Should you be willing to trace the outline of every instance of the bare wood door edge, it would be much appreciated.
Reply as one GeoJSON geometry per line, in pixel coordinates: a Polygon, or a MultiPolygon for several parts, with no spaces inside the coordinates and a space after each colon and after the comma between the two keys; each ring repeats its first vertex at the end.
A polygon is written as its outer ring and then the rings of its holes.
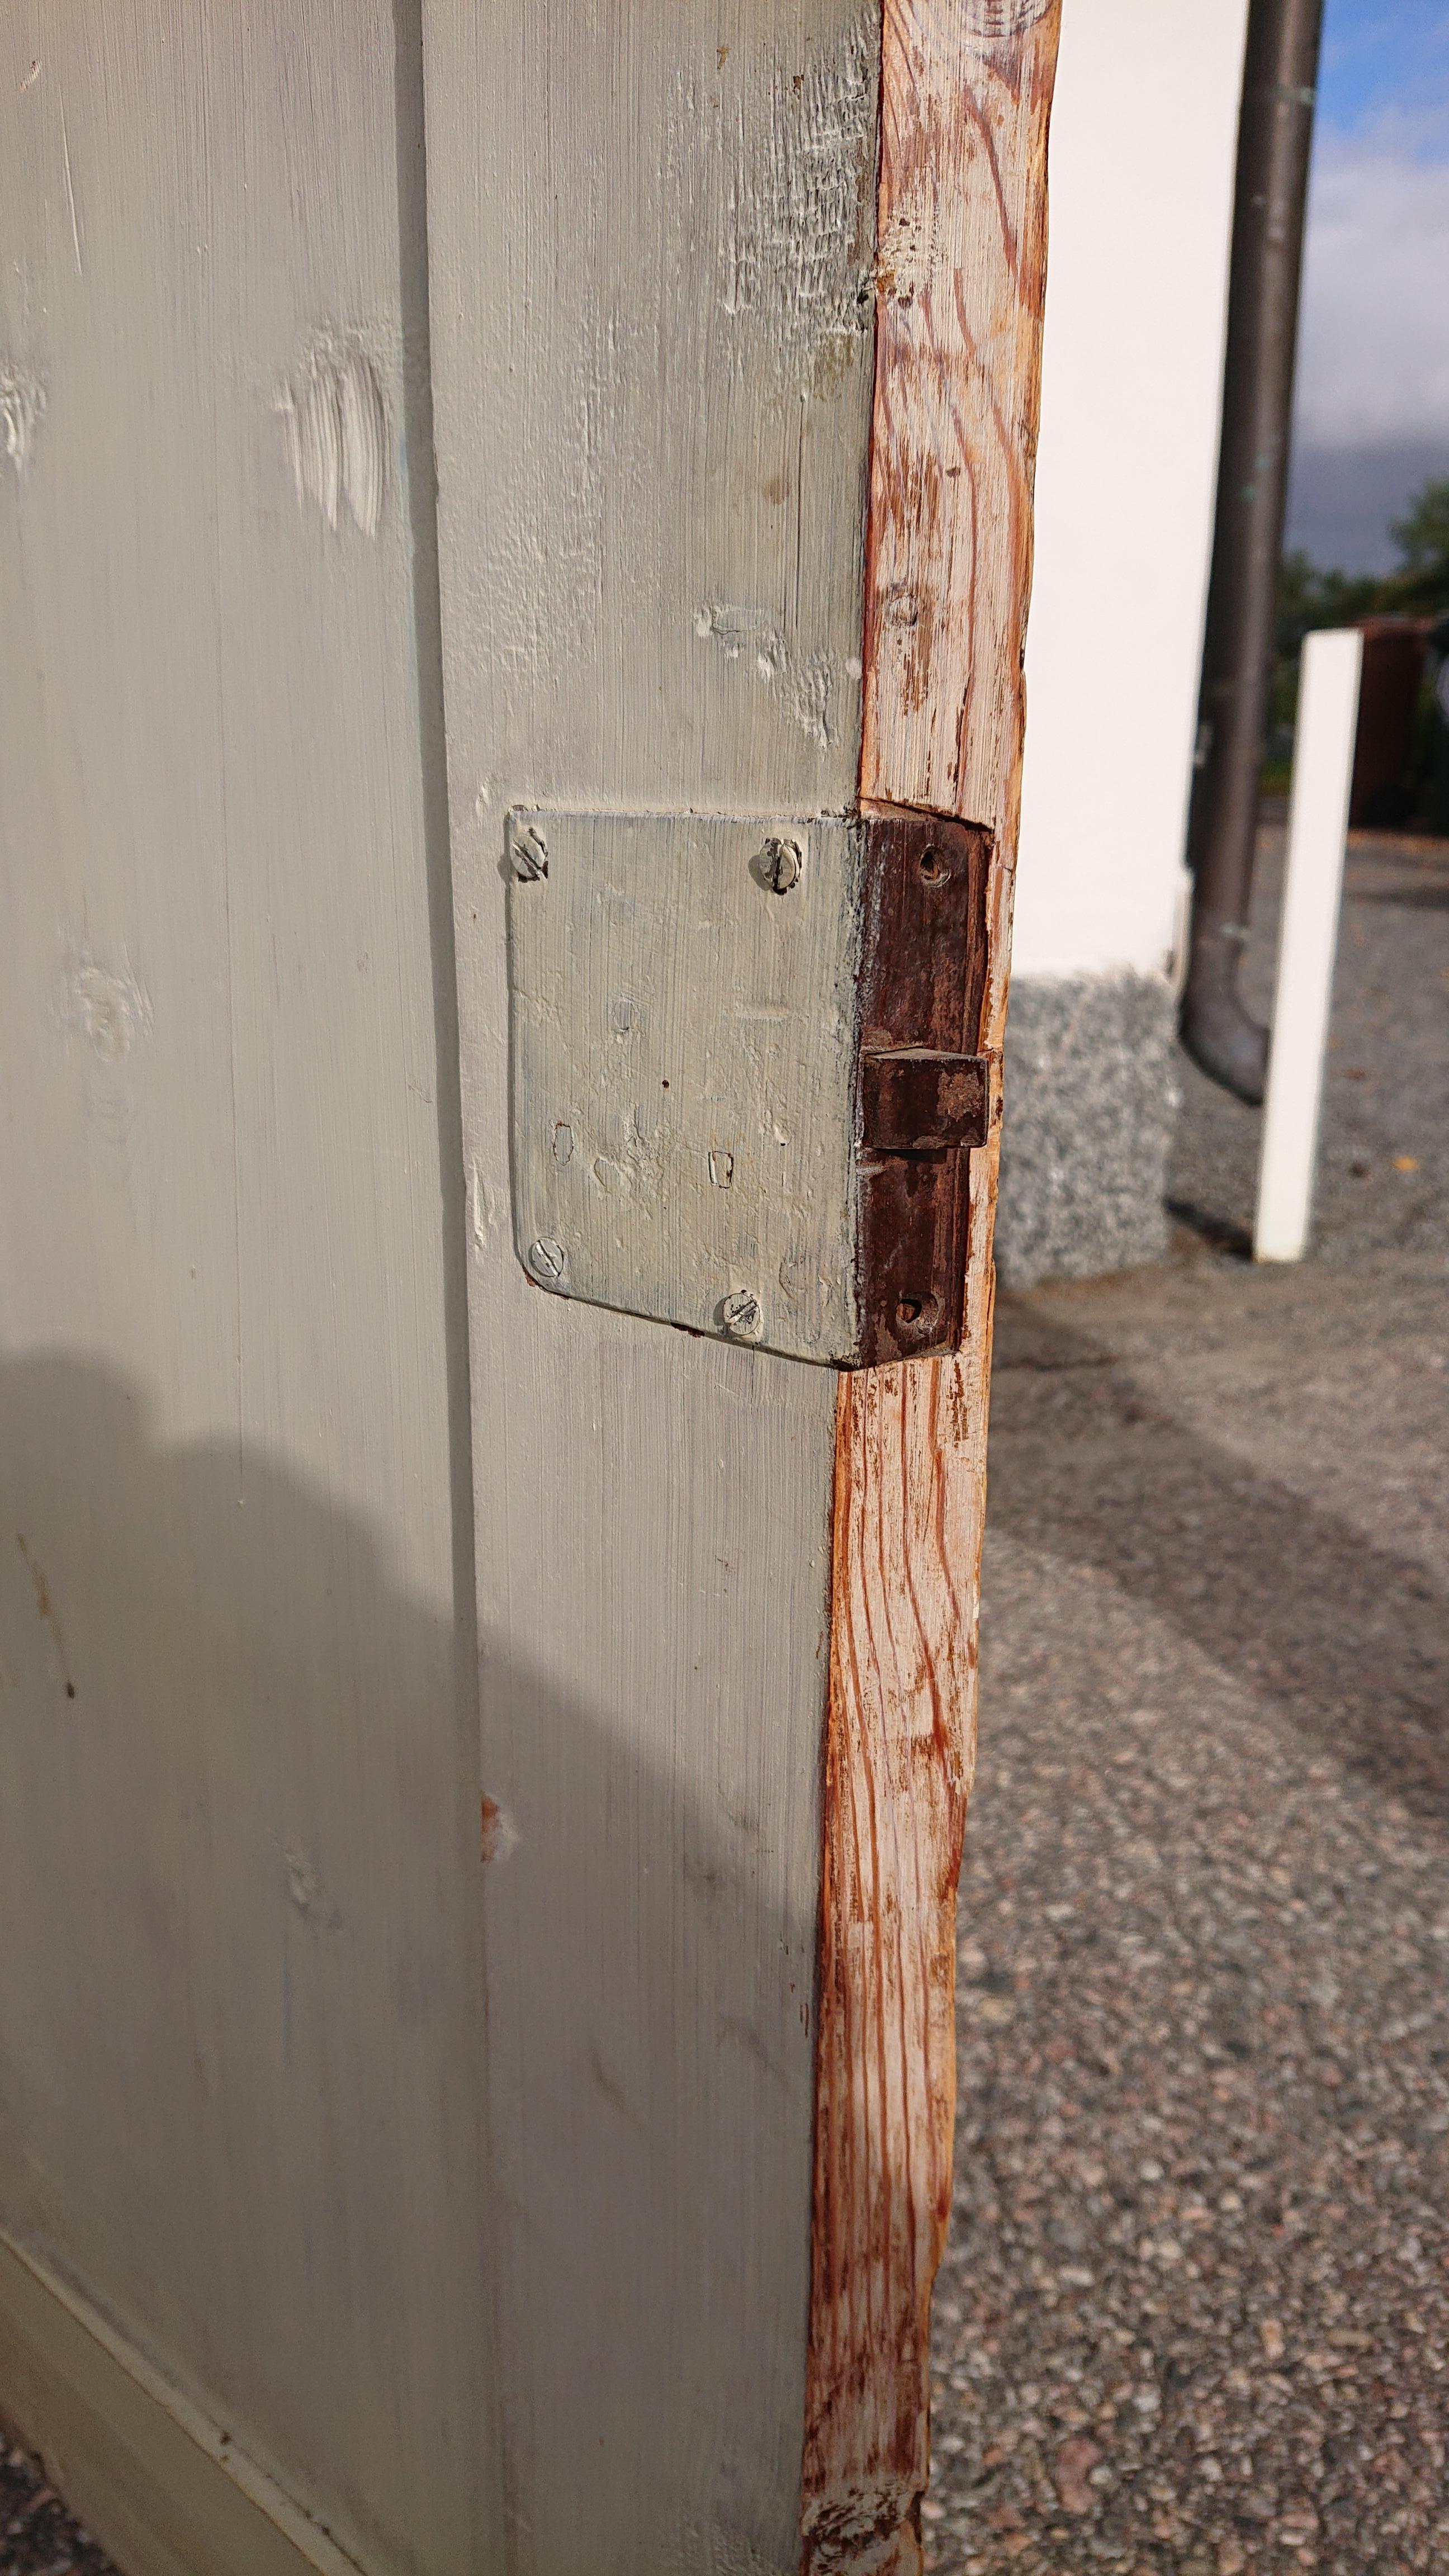
{"type": "MultiPolygon", "coordinates": [[[[929,2471],[929,2307],[950,2211],[955,2090],[955,1901],[975,1752],[977,1640],[992,1312],[996,1137],[972,1156],[964,1350],[955,1360],[907,1360],[839,1381],[820,1919],[813,2231],[802,2511],[804,2569],[909,2576],[921,2568],[920,2507],[929,2471]]],[[[1000,1048],[1004,1026],[1024,719],[1022,686],[1046,252],[1046,149],[1061,0],[883,0],[875,374],[866,570],[861,801],[910,805],[975,822],[991,832],[986,997],[962,1049],[1000,1048]]]]}

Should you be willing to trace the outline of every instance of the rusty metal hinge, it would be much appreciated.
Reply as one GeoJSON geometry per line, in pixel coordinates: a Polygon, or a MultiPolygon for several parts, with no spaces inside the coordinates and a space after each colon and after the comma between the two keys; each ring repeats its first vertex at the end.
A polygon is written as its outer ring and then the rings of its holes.
{"type": "Polygon", "coordinates": [[[804,1359],[850,1367],[959,1348],[963,1330],[971,1149],[986,1143],[1000,1113],[999,1062],[976,1048],[985,984],[988,835],[977,827],[897,808],[844,817],[623,816],[515,809],[507,820],[514,1225],[520,1259],[538,1286],[804,1359]]]}

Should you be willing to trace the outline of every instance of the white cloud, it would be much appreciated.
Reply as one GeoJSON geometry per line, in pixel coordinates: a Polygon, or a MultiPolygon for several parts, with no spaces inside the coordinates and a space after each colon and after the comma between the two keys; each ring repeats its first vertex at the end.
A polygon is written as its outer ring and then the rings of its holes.
{"type": "Polygon", "coordinates": [[[1296,417],[1298,436],[1317,446],[1340,447],[1404,438],[1449,438],[1449,161],[1418,157],[1410,135],[1388,125],[1361,139],[1324,138],[1316,158],[1310,205],[1300,333],[1296,417]]]}

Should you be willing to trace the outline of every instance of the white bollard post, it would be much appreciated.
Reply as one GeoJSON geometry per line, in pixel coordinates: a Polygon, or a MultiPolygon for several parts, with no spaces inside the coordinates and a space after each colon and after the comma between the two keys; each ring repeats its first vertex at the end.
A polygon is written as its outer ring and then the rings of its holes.
{"type": "Polygon", "coordinates": [[[1357,629],[1312,633],[1305,637],[1299,693],[1276,987],[1265,1101],[1254,1239],[1255,1260],[1301,1260],[1308,1240],[1357,719],[1362,643],[1357,629]]]}

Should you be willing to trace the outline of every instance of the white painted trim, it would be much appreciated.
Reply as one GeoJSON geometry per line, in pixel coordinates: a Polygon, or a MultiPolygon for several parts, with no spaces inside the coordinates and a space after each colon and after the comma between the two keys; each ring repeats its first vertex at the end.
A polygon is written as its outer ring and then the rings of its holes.
{"type": "Polygon", "coordinates": [[[22,2446],[38,2454],[58,2491],[127,2576],[312,2576],[357,2576],[357,2566],[270,2479],[79,2296],[0,2231],[0,2416],[22,2446]]]}
{"type": "Polygon", "coordinates": [[[1308,1240],[1357,719],[1362,641],[1357,629],[1308,635],[1303,652],[1276,988],[1259,1176],[1253,1252],[1257,1260],[1297,1261],[1308,1240]]]}

